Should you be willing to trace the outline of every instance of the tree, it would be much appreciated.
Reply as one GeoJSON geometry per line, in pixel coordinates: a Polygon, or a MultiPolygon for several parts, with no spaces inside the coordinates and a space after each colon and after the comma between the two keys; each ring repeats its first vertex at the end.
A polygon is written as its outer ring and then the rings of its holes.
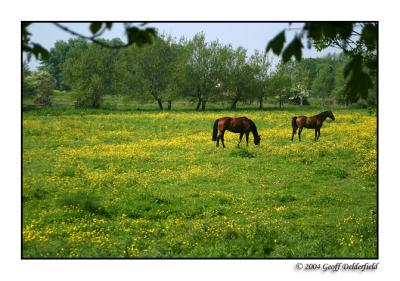
{"type": "Polygon", "coordinates": [[[271,50],[277,55],[282,55],[283,62],[288,62],[294,56],[299,62],[302,57],[302,50],[304,47],[301,40],[305,37],[307,40],[307,45],[310,49],[312,43],[318,50],[322,50],[328,47],[335,47],[341,49],[350,59],[344,70],[344,74],[346,82],[344,92],[348,102],[356,102],[360,97],[365,99],[368,95],[369,90],[376,84],[377,62],[377,33],[378,27],[377,22],[306,22],[300,32],[296,34],[293,40],[283,49],[284,44],[286,40],[285,33],[286,29],[281,32],[268,43],[266,49],[267,51],[271,50]]]}
{"type": "Polygon", "coordinates": [[[188,47],[188,43],[183,39],[180,40],[180,42],[175,42],[169,39],[169,44],[173,53],[174,61],[171,62],[170,68],[170,72],[168,76],[167,87],[165,91],[165,98],[167,101],[168,105],[167,109],[170,110],[172,106],[172,101],[179,97],[184,97],[189,87],[186,81],[189,81],[186,70],[187,70],[186,66],[190,56],[190,50],[188,47]]]}
{"type": "Polygon", "coordinates": [[[62,72],[61,68],[69,56],[70,49],[84,49],[88,48],[88,43],[83,39],[77,38],[69,39],[67,42],[63,41],[59,41],[55,42],[54,47],[51,48],[48,55],[48,59],[41,61],[40,69],[46,70],[55,78],[56,82],[56,88],[62,90],[66,90],[70,88],[69,85],[64,84],[61,74],[62,72]]]}
{"type": "Polygon", "coordinates": [[[245,96],[249,91],[250,80],[252,79],[253,75],[253,69],[247,64],[246,57],[246,49],[240,47],[235,50],[231,50],[227,66],[228,68],[228,73],[227,88],[229,95],[231,98],[231,109],[236,109],[237,102],[245,96]]]}
{"type": "Polygon", "coordinates": [[[291,89],[291,79],[288,71],[286,66],[282,63],[280,63],[277,67],[277,69],[271,76],[269,80],[269,90],[271,93],[271,95],[276,95],[274,96],[278,99],[279,105],[280,109],[281,108],[287,96],[291,89]]]}
{"type": "Polygon", "coordinates": [[[210,43],[206,43],[204,34],[200,33],[195,35],[193,39],[189,43],[188,47],[190,48],[191,55],[188,61],[186,69],[190,83],[189,94],[197,100],[196,110],[205,110],[206,104],[213,96],[220,92],[221,84],[221,78],[224,74],[221,52],[222,48],[218,41],[214,41],[210,43]]]}
{"type": "Polygon", "coordinates": [[[157,38],[153,44],[142,48],[138,53],[139,54],[138,61],[139,66],[137,69],[141,78],[142,88],[147,93],[151,95],[157,102],[160,109],[163,110],[163,102],[165,99],[169,100],[169,106],[171,106],[173,92],[170,84],[173,82],[173,72],[177,60],[178,54],[174,49],[174,45],[171,39],[165,40],[162,38],[157,38]]]}
{"type": "Polygon", "coordinates": [[[263,109],[264,100],[267,94],[270,67],[270,62],[269,62],[265,52],[259,53],[261,52],[256,51],[250,58],[249,62],[248,62],[250,66],[253,71],[253,75],[251,83],[253,87],[251,90],[252,92],[251,94],[256,97],[259,101],[259,109],[263,109]]]}
{"type": "Polygon", "coordinates": [[[26,79],[27,83],[32,86],[33,96],[33,103],[41,105],[47,105],[45,106],[51,105],[50,94],[55,85],[55,81],[53,77],[47,71],[39,70],[31,73],[26,79]]]}
{"type": "Polygon", "coordinates": [[[116,84],[115,82],[118,78],[114,76],[115,72],[114,70],[116,57],[112,50],[92,43],[85,49],[75,48],[71,50],[70,55],[62,67],[62,76],[64,82],[71,86],[77,100],[75,105],[80,106],[98,108],[101,106],[104,95],[111,95],[115,93],[116,84]]]}
{"type": "Polygon", "coordinates": [[[334,64],[321,64],[318,69],[318,73],[312,85],[312,92],[316,95],[318,95],[324,98],[332,97],[332,93],[334,89],[335,81],[335,69],[333,65],[334,64]]]}

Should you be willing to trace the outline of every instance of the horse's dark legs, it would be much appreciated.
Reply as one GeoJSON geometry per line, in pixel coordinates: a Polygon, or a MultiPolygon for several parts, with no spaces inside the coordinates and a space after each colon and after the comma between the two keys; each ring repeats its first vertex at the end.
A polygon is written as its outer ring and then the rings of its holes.
{"type": "Polygon", "coordinates": [[[249,132],[244,133],[246,134],[246,146],[248,146],[249,132]]]}
{"type": "Polygon", "coordinates": [[[318,129],[316,127],[315,132],[315,141],[317,141],[317,135],[318,129]]]}
{"type": "Polygon", "coordinates": [[[292,137],[292,143],[294,138],[295,133],[296,135],[297,129],[296,127],[294,130],[293,128],[292,137]]]}
{"type": "Polygon", "coordinates": [[[244,134],[245,133],[240,133],[240,139],[239,137],[238,148],[242,140],[242,138],[244,134]]]}
{"type": "Polygon", "coordinates": [[[221,136],[221,140],[223,147],[224,148],[225,148],[224,141],[224,134],[223,132],[221,136]]]}
{"type": "Polygon", "coordinates": [[[222,144],[223,142],[223,136],[224,132],[219,131],[219,133],[217,137],[217,142],[216,147],[219,147],[219,140],[221,139],[222,144]]]}
{"type": "Polygon", "coordinates": [[[299,141],[301,141],[301,134],[303,127],[300,127],[298,133],[299,141]]]}
{"type": "Polygon", "coordinates": [[[319,139],[320,135],[320,128],[318,128],[318,132],[317,141],[319,139]]]}

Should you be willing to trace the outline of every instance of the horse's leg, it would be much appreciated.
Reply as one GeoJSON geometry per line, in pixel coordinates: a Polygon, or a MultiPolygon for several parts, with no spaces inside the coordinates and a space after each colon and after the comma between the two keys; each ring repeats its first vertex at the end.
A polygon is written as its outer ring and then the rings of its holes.
{"type": "Polygon", "coordinates": [[[244,133],[246,134],[246,146],[248,146],[249,132],[244,133]]]}
{"type": "Polygon", "coordinates": [[[223,147],[224,148],[225,148],[224,141],[224,131],[222,131],[221,136],[221,140],[223,147]]]}
{"type": "Polygon", "coordinates": [[[221,138],[221,143],[222,141],[223,132],[221,131],[219,131],[217,138],[217,142],[216,147],[219,147],[219,141],[221,138]]]}
{"type": "Polygon", "coordinates": [[[301,140],[301,134],[303,127],[299,127],[298,135],[299,139],[300,142],[301,140]]]}
{"type": "Polygon", "coordinates": [[[318,132],[317,141],[319,139],[320,135],[320,128],[318,128],[318,132]]]}
{"type": "Polygon", "coordinates": [[[317,141],[317,135],[318,129],[316,127],[315,132],[315,141],[317,141]]]}
{"type": "Polygon", "coordinates": [[[297,129],[298,128],[294,128],[292,134],[292,143],[293,141],[295,133],[296,135],[297,129]]]}
{"type": "Polygon", "coordinates": [[[244,133],[240,133],[240,139],[239,137],[238,148],[240,144],[242,140],[242,138],[244,133]]]}

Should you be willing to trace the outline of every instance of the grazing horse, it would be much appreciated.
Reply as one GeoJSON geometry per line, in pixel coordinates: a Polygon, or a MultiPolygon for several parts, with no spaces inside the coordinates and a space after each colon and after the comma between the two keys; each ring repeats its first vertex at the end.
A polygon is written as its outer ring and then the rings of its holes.
{"type": "Polygon", "coordinates": [[[331,120],[335,120],[335,118],[332,112],[330,111],[325,111],[317,115],[309,117],[303,116],[296,116],[292,118],[292,126],[293,130],[292,135],[292,142],[297,129],[299,129],[298,133],[299,141],[301,141],[301,134],[303,127],[310,129],[315,129],[315,141],[319,139],[320,135],[320,127],[321,129],[323,123],[328,116],[331,120]]]}
{"type": "Polygon", "coordinates": [[[254,122],[246,117],[233,118],[229,117],[224,117],[219,119],[215,120],[214,124],[213,129],[212,141],[217,141],[216,147],[220,146],[219,145],[219,140],[221,140],[223,146],[225,149],[224,140],[224,134],[225,130],[236,133],[240,133],[240,139],[239,137],[238,147],[241,142],[242,138],[245,133],[246,137],[246,142],[248,147],[248,141],[249,133],[252,132],[254,137],[254,144],[259,146],[261,138],[259,134],[258,134],[256,126],[254,122]],[[217,137],[217,132],[219,133],[217,137]]]}

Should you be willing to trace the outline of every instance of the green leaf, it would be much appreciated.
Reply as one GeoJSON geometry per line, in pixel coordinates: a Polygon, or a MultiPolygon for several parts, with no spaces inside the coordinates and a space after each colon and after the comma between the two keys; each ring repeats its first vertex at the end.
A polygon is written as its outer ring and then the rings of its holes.
{"type": "Polygon", "coordinates": [[[353,29],[353,22],[307,22],[303,28],[308,32],[308,37],[316,41],[323,39],[328,40],[328,41],[334,39],[338,37],[343,39],[347,39],[351,36],[353,29]]]}
{"type": "Polygon", "coordinates": [[[93,35],[97,33],[101,28],[103,24],[103,22],[92,22],[90,25],[90,31],[91,31],[93,35]]]}
{"type": "Polygon", "coordinates": [[[113,23],[114,22],[105,22],[106,26],[107,29],[111,30],[113,23]]]}
{"type": "Polygon", "coordinates": [[[363,29],[361,35],[361,41],[362,39],[365,43],[365,44],[369,50],[376,50],[377,46],[377,25],[373,24],[366,24],[363,29]]]}
{"type": "Polygon", "coordinates": [[[266,52],[268,52],[271,48],[273,52],[273,53],[279,56],[282,50],[286,39],[285,38],[285,31],[283,30],[271,40],[269,42],[266,48],[266,52]]]}
{"type": "Polygon", "coordinates": [[[291,58],[293,56],[295,57],[297,61],[300,61],[302,57],[302,51],[303,45],[300,38],[297,35],[285,49],[282,54],[282,58],[283,62],[288,62],[291,58]]]}
{"type": "Polygon", "coordinates": [[[345,94],[350,102],[355,102],[361,97],[365,99],[368,95],[368,91],[373,87],[373,84],[370,75],[364,71],[363,64],[363,60],[361,55],[355,55],[352,59],[344,68],[344,74],[348,81],[345,87],[345,94]]]}
{"type": "Polygon", "coordinates": [[[144,45],[144,44],[151,43],[152,41],[152,36],[156,36],[156,32],[154,28],[147,28],[144,30],[142,30],[136,27],[130,27],[126,29],[126,31],[128,39],[128,43],[129,45],[133,44],[137,44],[140,47],[144,45]]]}
{"type": "Polygon", "coordinates": [[[31,52],[33,53],[36,59],[43,60],[47,60],[49,58],[49,54],[48,50],[43,47],[40,44],[34,43],[33,42],[31,52]]]}

